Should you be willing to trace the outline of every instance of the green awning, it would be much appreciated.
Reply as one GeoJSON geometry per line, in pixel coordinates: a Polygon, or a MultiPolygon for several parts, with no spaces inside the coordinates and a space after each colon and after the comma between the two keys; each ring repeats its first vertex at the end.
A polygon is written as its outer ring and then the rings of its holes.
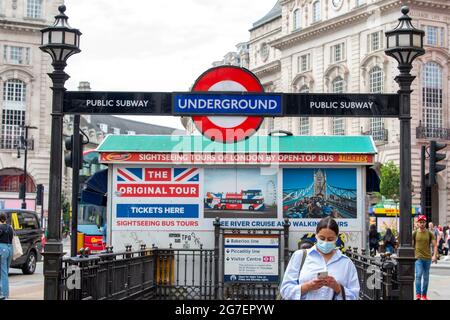
{"type": "Polygon", "coordinates": [[[371,136],[283,136],[279,137],[271,136],[253,136],[246,140],[231,144],[226,144],[215,142],[201,136],[140,135],[108,135],[96,149],[100,152],[164,152],[162,153],[191,152],[199,153],[208,152],[241,153],[330,153],[338,154],[340,153],[349,154],[377,154],[375,145],[371,136]]]}

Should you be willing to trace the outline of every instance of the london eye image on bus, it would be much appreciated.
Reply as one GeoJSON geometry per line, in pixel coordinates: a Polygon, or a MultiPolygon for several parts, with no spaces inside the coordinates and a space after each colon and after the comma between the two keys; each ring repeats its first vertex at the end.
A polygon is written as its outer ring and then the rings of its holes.
{"type": "Polygon", "coordinates": [[[306,218],[319,219],[330,216],[336,219],[342,218],[347,219],[351,219],[356,218],[357,214],[356,169],[303,169],[284,169],[283,174],[283,216],[289,218],[306,218]]]}

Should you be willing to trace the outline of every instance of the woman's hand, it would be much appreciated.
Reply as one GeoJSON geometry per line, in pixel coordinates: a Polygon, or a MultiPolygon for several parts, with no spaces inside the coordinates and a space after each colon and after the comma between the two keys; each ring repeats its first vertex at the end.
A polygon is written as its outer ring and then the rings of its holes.
{"type": "Polygon", "coordinates": [[[332,289],[338,294],[341,292],[341,287],[339,283],[338,283],[334,277],[330,276],[329,276],[324,279],[325,283],[326,286],[331,288],[332,289]]]}
{"type": "Polygon", "coordinates": [[[323,279],[313,279],[301,285],[301,294],[304,294],[308,292],[313,290],[317,290],[321,288],[326,285],[326,281],[323,279]]]}

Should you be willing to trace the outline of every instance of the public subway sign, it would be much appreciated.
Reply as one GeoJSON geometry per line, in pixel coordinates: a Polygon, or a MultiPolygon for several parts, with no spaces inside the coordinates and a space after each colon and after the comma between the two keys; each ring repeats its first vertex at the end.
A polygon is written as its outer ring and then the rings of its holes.
{"type": "Polygon", "coordinates": [[[395,94],[327,94],[240,92],[165,92],[92,92],[67,91],[64,96],[63,113],[68,114],[103,114],[134,115],[195,116],[260,116],[315,117],[399,117],[399,97],[395,94]]]}
{"type": "MultiPolygon", "coordinates": [[[[322,164],[326,163],[335,164],[373,164],[374,159],[372,154],[309,154],[287,153],[210,153],[175,153],[153,152],[102,152],[99,160],[103,163],[141,163],[164,164],[178,164],[176,163],[188,164],[284,164],[318,163],[322,164]]],[[[193,189],[186,194],[194,194],[198,191],[193,189]]],[[[129,193],[125,189],[125,195],[129,193]]],[[[152,193],[147,193],[149,197],[152,193]]]]}
{"type": "Polygon", "coordinates": [[[395,94],[283,94],[283,105],[287,106],[284,111],[283,116],[289,116],[322,117],[399,117],[399,97],[395,94]]]}
{"type": "Polygon", "coordinates": [[[226,93],[219,94],[210,92],[205,93],[173,93],[173,110],[174,114],[207,115],[229,115],[233,114],[240,115],[257,115],[278,116],[282,115],[282,94],[272,94],[226,93]]]}

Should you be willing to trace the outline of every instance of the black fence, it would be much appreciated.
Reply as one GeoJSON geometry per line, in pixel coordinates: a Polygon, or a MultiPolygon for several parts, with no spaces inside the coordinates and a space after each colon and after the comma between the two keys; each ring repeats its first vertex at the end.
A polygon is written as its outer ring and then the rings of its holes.
{"type": "MultiPolygon", "coordinates": [[[[131,246],[127,246],[125,252],[113,253],[111,246],[103,254],[64,259],[61,270],[60,293],[62,300],[121,300],[125,299],[146,300],[214,300],[218,299],[235,300],[275,300],[278,294],[279,284],[292,252],[288,248],[289,224],[285,222],[284,228],[275,229],[229,229],[220,227],[220,222],[215,220],[215,249],[181,249],[172,248],[162,249],[153,246],[151,249],[142,244],[139,251],[132,251],[131,246]],[[278,267],[278,277],[272,281],[248,281],[248,282],[224,280],[224,276],[227,272],[224,260],[226,247],[223,242],[229,237],[267,237],[279,246],[278,267]]],[[[360,300],[390,300],[397,299],[399,295],[399,285],[397,279],[397,261],[387,254],[376,257],[367,256],[365,249],[359,252],[357,248],[349,248],[344,252],[353,262],[357,270],[360,284],[360,300]]]]}
{"type": "Polygon", "coordinates": [[[134,299],[150,299],[154,298],[155,292],[155,273],[151,271],[155,269],[156,259],[153,249],[148,249],[143,245],[139,251],[131,251],[131,246],[126,246],[126,251],[118,253],[113,253],[112,248],[108,248],[107,252],[102,254],[85,257],[83,256],[64,259],[61,274],[61,283],[60,292],[62,300],[111,300],[134,299]]]}
{"type": "Polygon", "coordinates": [[[392,258],[390,254],[382,254],[378,257],[373,257],[367,254],[365,248],[359,251],[358,248],[352,248],[350,247],[344,252],[353,262],[356,268],[360,285],[360,300],[396,300],[399,296],[399,284],[397,280],[397,264],[396,260],[392,258]]]}
{"type": "Polygon", "coordinates": [[[199,249],[162,249],[154,248],[153,253],[156,263],[154,270],[148,270],[155,274],[155,292],[154,299],[169,300],[183,300],[187,299],[200,300],[210,300],[217,297],[217,283],[214,272],[217,261],[213,250],[209,249],[203,249],[201,245],[199,249]]]}

